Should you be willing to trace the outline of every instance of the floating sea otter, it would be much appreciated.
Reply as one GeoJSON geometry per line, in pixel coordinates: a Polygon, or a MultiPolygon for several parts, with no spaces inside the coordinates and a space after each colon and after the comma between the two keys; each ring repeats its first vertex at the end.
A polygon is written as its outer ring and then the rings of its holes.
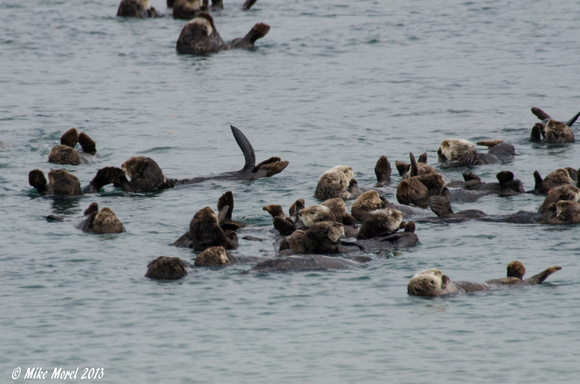
{"type": "Polygon", "coordinates": [[[372,259],[365,257],[358,257],[350,259],[320,255],[291,255],[289,256],[277,257],[259,262],[249,272],[267,273],[270,272],[296,272],[303,271],[326,270],[349,269],[360,267],[372,259]]]}
{"type": "Polygon", "coordinates": [[[32,187],[36,188],[39,193],[43,195],[57,195],[68,196],[81,195],[82,193],[80,182],[76,176],[64,169],[51,170],[48,175],[48,182],[42,170],[36,169],[29,172],[29,183],[32,187]]]}
{"type": "Polygon", "coordinates": [[[60,164],[78,165],[82,163],[89,163],[88,159],[96,154],[97,151],[95,142],[84,132],[79,134],[76,128],[71,128],[61,136],[61,144],[53,147],[50,151],[48,158],[48,162],[60,164]],[[78,142],[79,143],[83,151],[79,152],[74,149],[78,142]]]}
{"type": "Polygon", "coordinates": [[[190,263],[184,261],[179,258],[175,257],[161,256],[152,261],[147,265],[148,269],[145,277],[158,280],[175,280],[180,279],[188,274],[187,269],[192,267],[190,263]]]}
{"type": "Polygon", "coordinates": [[[580,115],[580,111],[573,117],[565,123],[552,119],[549,115],[539,108],[535,107],[531,109],[532,113],[540,119],[543,123],[536,123],[532,129],[530,139],[530,141],[548,143],[570,143],[575,142],[574,132],[571,128],[580,115]]]}
{"type": "Polygon", "coordinates": [[[197,17],[186,24],[183,28],[177,42],[176,48],[178,52],[186,54],[192,54],[203,55],[217,52],[221,50],[236,49],[253,49],[255,41],[265,36],[270,29],[269,25],[262,23],[257,24],[242,38],[237,38],[228,43],[223,41],[216,28],[212,17],[204,12],[200,12],[197,17]]]}
{"type": "Polygon", "coordinates": [[[460,139],[447,139],[442,142],[437,152],[439,162],[449,165],[458,165],[462,166],[487,164],[504,163],[513,159],[515,152],[514,146],[501,140],[485,141],[476,142],[478,145],[482,145],[489,148],[488,154],[484,153],[478,152],[473,144],[468,141],[460,139]]]}
{"type": "Polygon", "coordinates": [[[410,280],[407,287],[409,295],[429,297],[433,297],[451,294],[475,292],[508,286],[521,286],[541,284],[552,274],[562,268],[558,266],[553,266],[538,274],[528,279],[523,280],[516,275],[506,278],[490,280],[485,284],[468,282],[454,282],[447,276],[442,274],[439,269],[430,269],[422,271],[414,275],[410,280]]]}
{"type": "Polygon", "coordinates": [[[146,157],[132,157],[122,165],[122,169],[115,167],[106,167],[99,170],[89,185],[85,189],[85,193],[97,192],[105,185],[112,184],[128,192],[145,192],[166,189],[184,185],[193,184],[209,180],[253,180],[265,177],[270,177],[283,171],[288,165],[288,161],[283,161],[278,157],[272,157],[256,165],[253,147],[245,136],[238,128],[231,126],[232,132],[245,157],[245,166],[239,171],[227,172],[214,176],[185,179],[166,179],[157,163],[153,159],[146,157]]]}
{"type": "MultiPolygon", "coordinates": [[[[179,19],[191,20],[202,12],[207,12],[209,9],[209,0],[167,0],[167,7],[173,7],[173,17],[179,19]]],[[[242,10],[249,10],[254,5],[257,0],[247,0],[242,6],[242,10]]],[[[212,0],[212,9],[223,9],[223,0],[212,0]]]]}
{"type": "Polygon", "coordinates": [[[117,14],[117,16],[126,17],[148,18],[149,17],[158,17],[159,15],[154,7],[150,7],[149,0],[122,0],[120,3],[117,14]]]}
{"type": "Polygon", "coordinates": [[[90,232],[98,234],[121,233],[126,231],[122,223],[111,209],[107,207],[101,209],[99,212],[98,203],[94,202],[85,210],[84,214],[86,218],[78,227],[85,232],[90,232]]]}

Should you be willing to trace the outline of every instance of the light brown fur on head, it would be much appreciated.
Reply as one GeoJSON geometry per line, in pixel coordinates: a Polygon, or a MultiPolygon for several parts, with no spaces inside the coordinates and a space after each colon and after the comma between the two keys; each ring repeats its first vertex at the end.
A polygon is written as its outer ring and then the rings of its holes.
{"type": "Polygon", "coordinates": [[[354,218],[360,221],[362,221],[368,212],[384,208],[384,202],[380,198],[379,193],[375,190],[371,190],[361,194],[354,202],[351,209],[351,213],[354,218]]]}
{"type": "Polygon", "coordinates": [[[410,280],[408,284],[408,294],[410,295],[430,297],[440,296],[446,294],[456,293],[460,291],[451,280],[445,275],[443,275],[439,269],[428,269],[415,274],[410,280]]]}
{"type": "Polygon", "coordinates": [[[194,264],[196,266],[219,266],[226,265],[231,263],[230,259],[225,248],[221,246],[215,246],[207,249],[201,253],[197,255],[194,264]]]}
{"type": "Polygon", "coordinates": [[[337,198],[332,198],[334,199],[329,199],[323,202],[321,205],[326,206],[332,211],[337,221],[341,222],[345,225],[351,225],[351,226],[356,224],[356,220],[347,212],[346,207],[344,200],[337,198]]]}
{"type": "Polygon", "coordinates": [[[567,184],[563,184],[550,189],[542,205],[540,206],[538,211],[541,213],[545,213],[548,208],[552,203],[556,203],[561,200],[570,201],[580,201],[580,189],[574,186],[567,184]]]}
{"type": "Polygon", "coordinates": [[[107,207],[103,207],[95,216],[92,223],[92,232],[97,234],[116,233],[121,233],[125,231],[124,227],[122,223],[111,209],[107,207]]]}
{"type": "Polygon", "coordinates": [[[82,162],[78,153],[75,149],[65,145],[57,145],[51,148],[48,158],[48,162],[58,164],[63,164],[78,165],[82,162]]]}
{"type": "Polygon", "coordinates": [[[545,129],[544,142],[549,143],[566,143],[575,142],[574,134],[572,129],[564,123],[554,120],[549,120],[546,125],[545,129]]]}
{"type": "Polygon", "coordinates": [[[359,239],[368,239],[383,235],[387,235],[396,232],[401,225],[403,216],[401,212],[393,209],[387,208],[368,212],[363,221],[357,237],[359,239]]]}
{"type": "Polygon", "coordinates": [[[337,220],[334,214],[330,208],[324,205],[320,204],[306,207],[299,212],[299,217],[303,224],[307,227],[311,227],[314,223],[322,221],[335,221],[337,220]]]}
{"type": "Polygon", "coordinates": [[[546,176],[542,183],[543,190],[549,191],[553,188],[561,185],[568,184],[572,185],[573,183],[569,173],[567,170],[562,168],[563,169],[558,169],[552,172],[546,176]]]}
{"type": "Polygon", "coordinates": [[[418,177],[414,177],[406,180],[402,180],[399,184],[397,188],[396,194],[397,200],[400,204],[409,205],[414,205],[423,208],[429,208],[429,195],[430,197],[429,189],[422,183],[418,177]]]}
{"type": "Polygon", "coordinates": [[[131,184],[136,191],[149,191],[154,190],[166,181],[161,169],[157,163],[152,158],[141,156],[136,156],[129,159],[122,164],[122,168],[125,173],[131,180],[131,184]]]}
{"type": "Polygon", "coordinates": [[[350,197],[350,193],[348,191],[349,186],[354,176],[354,173],[351,167],[345,166],[338,166],[326,171],[320,176],[314,196],[315,197],[321,199],[339,198],[346,199],[350,197]]]}
{"type": "Polygon", "coordinates": [[[460,139],[447,139],[442,142],[439,149],[438,148],[439,161],[460,165],[470,165],[479,164],[479,158],[475,147],[471,142],[460,139]]]}
{"type": "Polygon", "coordinates": [[[508,264],[507,269],[507,277],[515,277],[521,280],[522,280],[526,272],[526,270],[524,266],[521,262],[517,261],[513,261],[508,264]]]}

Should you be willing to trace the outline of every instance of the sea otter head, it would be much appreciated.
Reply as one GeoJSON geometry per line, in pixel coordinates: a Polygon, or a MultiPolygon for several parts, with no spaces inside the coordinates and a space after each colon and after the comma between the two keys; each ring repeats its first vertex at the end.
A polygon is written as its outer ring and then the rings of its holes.
{"type": "Polygon", "coordinates": [[[326,171],[320,176],[315,193],[315,197],[320,199],[341,198],[346,198],[350,195],[348,191],[354,179],[354,173],[351,167],[345,166],[338,166],[326,171]]]}
{"type": "Polygon", "coordinates": [[[558,221],[562,224],[576,224],[580,223],[580,204],[575,201],[559,201],[557,204],[556,217],[558,221]]]}
{"type": "Polygon", "coordinates": [[[65,170],[61,169],[51,170],[48,175],[48,183],[52,190],[52,194],[57,195],[81,195],[82,193],[80,182],[76,176],[69,172],[65,170]]]}
{"type": "Polygon", "coordinates": [[[177,280],[187,275],[186,266],[192,267],[187,263],[176,257],[161,256],[149,263],[147,272],[145,276],[152,279],[169,280],[177,280]]]}
{"type": "Polygon", "coordinates": [[[357,237],[360,239],[370,239],[379,236],[384,236],[396,232],[401,225],[403,216],[401,212],[397,210],[385,208],[386,209],[375,210],[367,213],[364,219],[357,237]]]}
{"type": "Polygon", "coordinates": [[[129,159],[122,164],[122,168],[126,175],[131,179],[131,183],[134,185],[136,190],[149,191],[154,190],[166,181],[166,179],[157,163],[152,158],[141,156],[136,156],[129,159]]]}
{"type": "Polygon", "coordinates": [[[94,217],[92,224],[92,231],[97,234],[116,233],[121,233],[125,231],[124,227],[122,223],[111,209],[107,207],[103,207],[94,217]]]}
{"type": "Polygon", "coordinates": [[[442,142],[439,149],[437,151],[439,162],[460,165],[470,165],[479,164],[479,158],[475,147],[471,142],[460,139],[447,139],[442,142]]]}
{"type": "Polygon", "coordinates": [[[336,217],[330,208],[324,205],[320,204],[306,207],[299,211],[299,217],[303,224],[307,227],[311,227],[314,223],[324,221],[336,221],[336,217]]]}
{"type": "Polygon", "coordinates": [[[541,213],[545,213],[548,208],[552,203],[556,203],[560,201],[580,201],[580,189],[572,185],[568,184],[564,184],[550,189],[542,205],[540,206],[539,211],[541,213]]]}
{"type": "Polygon", "coordinates": [[[459,292],[459,290],[448,276],[442,274],[439,269],[428,269],[415,274],[410,280],[408,284],[408,294],[418,296],[432,297],[455,293],[459,292]]]}
{"type": "Polygon", "coordinates": [[[232,263],[231,262],[226,250],[223,246],[215,246],[207,249],[198,255],[196,257],[194,264],[196,266],[220,266],[232,263]]]}

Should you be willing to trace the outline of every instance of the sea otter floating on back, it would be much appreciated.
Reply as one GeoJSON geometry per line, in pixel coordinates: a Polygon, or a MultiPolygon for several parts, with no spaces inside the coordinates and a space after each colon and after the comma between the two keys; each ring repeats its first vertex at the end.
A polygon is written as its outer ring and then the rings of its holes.
{"type": "Polygon", "coordinates": [[[89,185],[85,189],[85,193],[97,192],[105,185],[112,184],[128,192],[146,192],[172,188],[181,185],[193,184],[209,180],[253,180],[265,177],[270,177],[283,171],[288,165],[289,161],[283,161],[278,157],[272,157],[256,165],[254,148],[244,134],[237,128],[231,125],[231,129],[235,139],[244,155],[245,165],[241,170],[228,172],[213,176],[191,178],[193,179],[167,179],[156,162],[152,159],[144,156],[132,157],[122,164],[122,168],[114,167],[106,167],[99,170],[89,185]]]}
{"type": "Polygon", "coordinates": [[[548,143],[571,143],[576,141],[571,127],[580,115],[580,111],[566,123],[552,119],[549,115],[539,108],[535,107],[531,109],[532,113],[540,119],[543,123],[536,123],[532,129],[530,139],[530,141],[548,143]]]}

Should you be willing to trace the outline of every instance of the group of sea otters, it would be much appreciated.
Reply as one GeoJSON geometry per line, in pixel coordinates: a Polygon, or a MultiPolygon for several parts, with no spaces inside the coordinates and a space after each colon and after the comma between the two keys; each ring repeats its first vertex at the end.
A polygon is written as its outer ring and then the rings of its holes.
{"type": "MultiPolygon", "coordinates": [[[[191,249],[197,253],[194,262],[195,267],[218,267],[238,262],[255,263],[251,270],[256,272],[343,269],[360,267],[371,260],[365,253],[413,247],[419,240],[415,232],[417,222],[462,222],[468,220],[556,225],[580,223],[580,184],[579,171],[569,167],[556,170],[543,178],[536,170],[534,190],[525,191],[521,182],[509,170],[497,173],[497,182],[484,182],[469,169],[463,173],[463,181],[446,182],[445,177],[427,163],[426,152],[417,159],[411,152],[409,163],[397,161],[396,168],[401,179],[396,189],[397,203],[392,203],[379,193],[391,182],[391,165],[386,156],[381,156],[374,167],[377,183],[373,186],[359,187],[352,168],[347,166],[337,166],[323,173],[318,180],[313,196],[321,203],[307,206],[304,199],[297,199],[289,208],[287,216],[279,204],[268,204],[262,209],[272,216],[277,256],[270,258],[234,255],[227,251],[238,248],[238,232],[249,224],[233,220],[234,199],[231,190],[224,193],[217,201],[217,213],[208,206],[195,213],[186,232],[171,245],[191,249]],[[453,211],[450,202],[471,202],[485,195],[510,196],[522,193],[542,194],[547,196],[537,212],[519,212],[507,215],[488,215],[479,210],[453,211]],[[354,200],[349,214],[346,200],[354,200]]],[[[130,157],[120,168],[112,166],[101,168],[84,189],[75,175],[63,169],[50,170],[47,180],[42,170],[34,169],[29,174],[29,183],[42,195],[80,195],[100,192],[103,187],[111,184],[125,192],[150,192],[203,182],[210,179],[235,180],[253,180],[278,174],[288,166],[288,162],[274,156],[257,164],[251,143],[238,128],[231,126],[232,133],[244,156],[245,162],[243,169],[213,176],[184,179],[167,179],[154,159],[142,156],[130,157]]],[[[166,0],[175,18],[192,19],[184,27],[177,44],[177,50],[182,53],[205,54],[231,48],[252,48],[254,41],[268,33],[269,26],[259,23],[243,38],[225,44],[217,32],[209,10],[224,7],[221,0],[212,1],[212,8],[207,0],[166,0]]],[[[408,294],[429,297],[465,292],[473,292],[501,287],[540,284],[561,267],[555,266],[524,280],[525,268],[518,260],[508,264],[506,277],[490,280],[485,283],[453,282],[437,269],[428,269],[415,274],[408,283],[408,294]]],[[[510,162],[515,154],[514,146],[501,140],[485,141],[476,143],[487,148],[487,152],[479,152],[471,142],[459,139],[443,140],[437,152],[439,162],[449,166],[470,166],[510,162]]],[[[50,150],[48,162],[75,165],[90,163],[97,155],[95,142],[85,133],[72,128],[61,137],[61,143],[50,150]],[[75,150],[78,143],[82,150],[75,150]]],[[[530,141],[546,143],[571,143],[575,141],[572,126],[579,116],[580,112],[567,122],[556,121],[539,108],[532,108],[532,113],[542,121],[531,129],[530,141]]],[[[110,208],[100,208],[95,201],[85,211],[79,229],[98,234],[125,232],[125,227],[110,208]]],[[[162,256],[150,262],[145,276],[152,279],[175,280],[184,277],[193,266],[180,258],[162,256]]],[[[159,15],[147,0],[122,0],[117,15],[127,17],[155,17],[159,15]]],[[[247,0],[242,8],[247,11],[256,1],[247,0]]],[[[50,216],[52,220],[64,220],[50,216]]]]}

